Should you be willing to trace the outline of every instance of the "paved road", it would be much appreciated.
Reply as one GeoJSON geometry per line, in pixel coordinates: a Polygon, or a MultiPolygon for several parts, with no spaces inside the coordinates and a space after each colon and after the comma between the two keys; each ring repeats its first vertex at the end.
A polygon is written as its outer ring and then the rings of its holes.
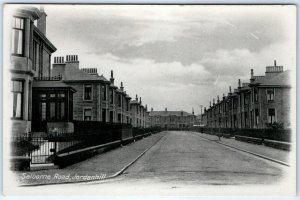
{"type": "Polygon", "coordinates": [[[79,173],[80,169],[83,174],[86,172],[92,173],[103,168],[103,162],[106,163],[103,159],[108,157],[114,160],[126,159],[123,164],[119,163],[122,168],[127,157],[134,152],[138,153],[142,146],[146,148],[151,144],[155,144],[138,160],[125,171],[123,175],[108,180],[74,184],[41,186],[36,187],[17,188],[22,192],[26,191],[30,194],[40,195],[45,194],[53,194],[53,190],[57,194],[62,194],[85,195],[95,194],[102,195],[181,195],[187,196],[192,195],[223,195],[227,194],[236,195],[286,195],[295,193],[295,188],[283,180],[291,168],[227,147],[199,136],[199,133],[179,131],[174,132],[170,131],[161,133],[124,147],[107,153],[70,167],[65,170],[73,170],[79,173]],[[163,136],[156,144],[154,136],[159,138],[163,136]],[[128,148],[129,154],[126,154],[125,148],[128,148]]]}
{"type": "Polygon", "coordinates": [[[140,159],[133,165],[127,169],[120,181],[131,182],[131,183],[148,180],[160,183],[167,182],[193,184],[224,185],[257,184],[269,184],[278,183],[284,175],[287,168],[278,164],[235,150],[197,136],[195,133],[180,131],[167,132],[164,138],[153,147],[140,159]]]}

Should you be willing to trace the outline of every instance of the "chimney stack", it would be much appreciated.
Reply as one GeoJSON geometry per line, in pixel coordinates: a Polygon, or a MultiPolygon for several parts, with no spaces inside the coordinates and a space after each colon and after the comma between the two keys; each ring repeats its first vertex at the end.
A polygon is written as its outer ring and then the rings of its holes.
{"type": "Polygon", "coordinates": [[[238,85],[239,89],[241,86],[241,81],[242,80],[238,79],[238,85]]]}
{"type": "Polygon", "coordinates": [[[148,111],[147,104],[145,106],[146,111],[148,111]]]}
{"type": "Polygon", "coordinates": [[[223,93],[223,100],[225,100],[225,93],[223,93]]]}
{"type": "Polygon", "coordinates": [[[138,101],[138,95],[136,93],[136,101],[138,101]]]}
{"type": "Polygon", "coordinates": [[[229,86],[229,93],[231,94],[232,93],[231,86],[229,86]]]}
{"type": "Polygon", "coordinates": [[[251,74],[250,83],[251,83],[255,81],[254,76],[254,71],[255,70],[251,69],[251,74]]]}
{"type": "Polygon", "coordinates": [[[215,99],[213,97],[213,105],[215,105],[215,99]]]}
{"type": "Polygon", "coordinates": [[[165,108],[165,112],[167,112],[167,108],[165,108]]]}
{"type": "Polygon", "coordinates": [[[194,108],[192,108],[192,115],[194,115],[194,108]]]}
{"type": "Polygon", "coordinates": [[[274,67],[276,67],[276,60],[274,60],[274,67]]]}
{"type": "Polygon", "coordinates": [[[67,55],[66,58],[66,66],[75,67],[73,68],[79,69],[79,66],[78,55],[67,55]]]}
{"type": "Polygon", "coordinates": [[[113,86],[114,83],[113,70],[111,70],[111,75],[110,82],[113,86]]]}
{"type": "Polygon", "coordinates": [[[211,106],[211,100],[209,104],[210,104],[210,108],[211,106]]]}
{"type": "Polygon", "coordinates": [[[151,112],[153,112],[153,106],[151,109],[151,112]]]}
{"type": "Polygon", "coordinates": [[[220,99],[219,101],[219,95],[217,95],[217,101],[219,104],[220,99]]]}
{"type": "Polygon", "coordinates": [[[42,6],[41,5],[40,10],[41,15],[40,17],[37,21],[37,27],[46,37],[46,19],[47,15],[44,10],[44,7],[42,6]]]}
{"type": "Polygon", "coordinates": [[[142,101],[140,96],[140,102],[138,103],[142,104],[142,101]]]}
{"type": "Polygon", "coordinates": [[[121,82],[120,90],[123,91],[124,91],[123,82],[121,82]]]}

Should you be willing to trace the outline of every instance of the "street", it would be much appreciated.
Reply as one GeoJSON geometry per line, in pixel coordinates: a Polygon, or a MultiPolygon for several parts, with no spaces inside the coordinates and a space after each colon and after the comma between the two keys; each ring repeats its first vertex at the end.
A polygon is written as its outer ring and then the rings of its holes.
{"type": "MultiPolygon", "coordinates": [[[[49,171],[39,171],[28,173],[29,174],[41,175],[47,172],[48,175],[53,175],[57,173],[61,175],[73,174],[86,175],[104,174],[108,175],[115,173],[129,163],[132,163],[138,155],[142,155],[139,159],[128,167],[122,174],[111,179],[77,183],[73,184],[55,185],[47,185],[54,181],[46,182],[35,182],[45,184],[38,187],[38,191],[33,187],[23,187],[19,188],[22,192],[25,188],[28,193],[33,192],[37,194],[51,194],[50,187],[59,193],[64,194],[70,189],[74,192],[74,188],[81,188],[75,192],[86,196],[92,190],[95,194],[106,195],[124,195],[140,194],[151,195],[155,194],[164,195],[193,195],[206,194],[221,195],[228,194],[241,195],[258,193],[265,194],[285,194],[294,188],[286,187],[285,182],[290,168],[279,164],[217,143],[218,137],[193,132],[183,131],[165,131],[136,142],[76,164],[63,169],[57,169],[49,171]],[[211,140],[215,137],[215,141],[211,140]],[[144,150],[145,154],[141,154],[144,150]]],[[[265,151],[276,151],[270,148],[242,142],[236,141],[240,147],[243,145],[248,148],[252,145],[252,148],[265,149],[265,151]]],[[[288,155],[288,151],[281,151],[281,155],[288,155]]],[[[235,139],[228,139],[234,143],[235,139]]]]}
{"type": "Polygon", "coordinates": [[[158,182],[175,182],[193,184],[226,185],[249,184],[272,184],[280,181],[284,173],[284,167],[266,160],[235,150],[226,147],[200,137],[196,133],[180,131],[172,131],[166,133],[165,137],[153,147],[140,159],[126,171],[124,172],[123,179],[124,182],[134,182],[143,179],[147,179],[154,180],[158,182]]]}

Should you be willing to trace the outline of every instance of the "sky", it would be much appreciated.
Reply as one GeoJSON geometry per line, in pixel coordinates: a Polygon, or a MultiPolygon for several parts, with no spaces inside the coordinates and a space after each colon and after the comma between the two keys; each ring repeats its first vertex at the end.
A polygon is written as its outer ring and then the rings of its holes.
{"type": "Polygon", "coordinates": [[[254,75],[264,75],[265,67],[273,65],[275,58],[278,65],[283,65],[285,70],[296,70],[296,8],[291,6],[216,6],[142,5],[88,5],[44,5],[47,16],[47,37],[58,49],[52,56],[78,55],[81,68],[97,68],[99,75],[103,74],[108,80],[110,76],[110,70],[114,70],[115,85],[120,86],[121,80],[128,94],[133,98],[137,94],[148,107],[157,110],[184,110],[191,113],[194,107],[195,114],[200,114],[200,104],[207,108],[211,100],[229,92],[229,85],[236,89],[239,78],[243,82],[249,82],[251,69],[254,69],[254,75]]]}

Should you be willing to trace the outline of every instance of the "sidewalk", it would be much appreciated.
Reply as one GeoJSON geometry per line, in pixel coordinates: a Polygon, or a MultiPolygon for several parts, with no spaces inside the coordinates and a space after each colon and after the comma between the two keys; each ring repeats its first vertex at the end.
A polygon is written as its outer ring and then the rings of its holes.
{"type": "Polygon", "coordinates": [[[160,140],[165,133],[161,132],[147,137],[127,145],[107,152],[102,154],[97,155],[89,159],[62,169],[56,169],[36,171],[24,172],[16,172],[16,178],[20,185],[52,184],[55,183],[66,183],[79,182],[91,180],[100,180],[106,178],[115,174],[121,170],[127,165],[133,161],[142,153],[148,148],[160,140]]]}
{"type": "Polygon", "coordinates": [[[290,152],[288,151],[277,149],[262,145],[258,145],[250,143],[239,141],[238,141],[233,138],[227,138],[221,137],[221,140],[219,141],[218,137],[214,135],[195,133],[202,137],[211,140],[213,140],[220,143],[228,145],[245,150],[258,154],[274,159],[287,163],[289,163],[289,158],[290,152]]]}

